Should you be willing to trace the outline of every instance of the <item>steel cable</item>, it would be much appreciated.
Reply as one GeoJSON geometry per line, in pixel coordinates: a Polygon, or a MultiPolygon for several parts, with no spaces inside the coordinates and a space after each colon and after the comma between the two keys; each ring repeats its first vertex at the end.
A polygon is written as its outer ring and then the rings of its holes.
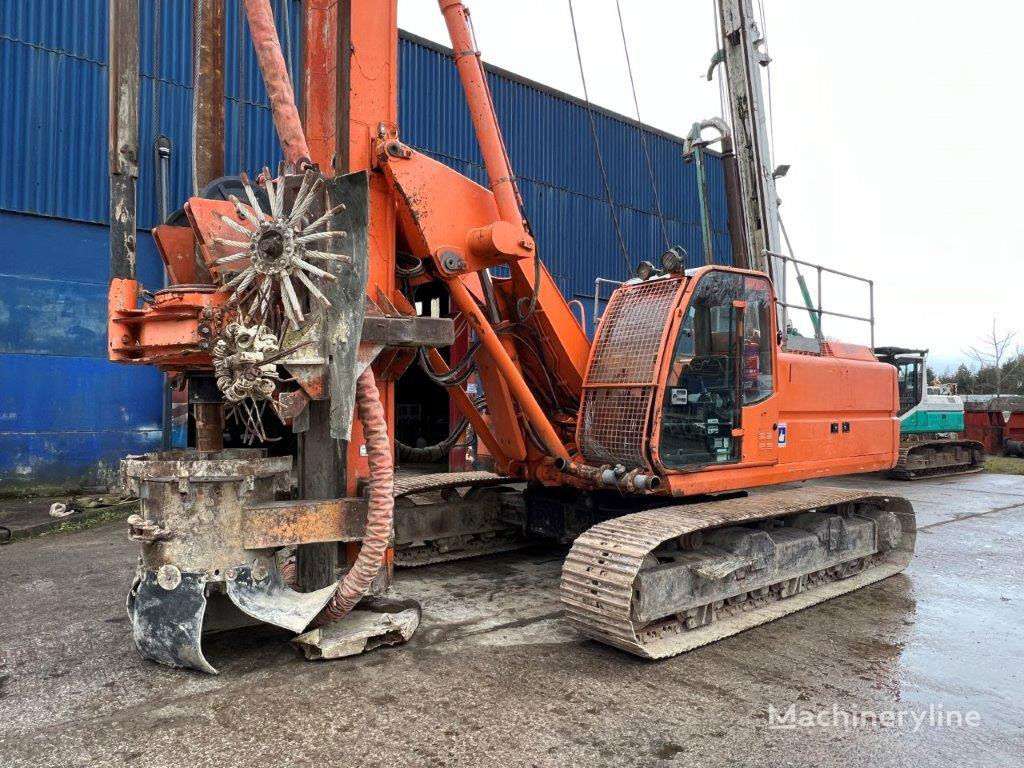
{"type": "Polygon", "coordinates": [[[580,47],[572,0],[567,0],[569,9],[580,75],[591,133],[600,172],[604,187],[613,225],[626,266],[626,274],[631,277],[634,273],[632,262],[619,223],[603,157],[600,148],[592,106],[590,101],[580,47]]]}
{"type": "Polygon", "coordinates": [[[671,249],[671,243],[668,235],[650,153],[646,139],[646,133],[641,116],[627,41],[619,0],[615,1],[623,47],[640,134],[641,142],[645,157],[655,203],[656,211],[665,244],[666,250],[671,249]]]}
{"type": "Polygon", "coordinates": [[[198,102],[201,42],[203,19],[203,0],[196,0],[195,5],[193,36],[193,58],[191,136],[191,171],[193,194],[198,195],[200,190],[196,154],[198,127],[198,102]]]}

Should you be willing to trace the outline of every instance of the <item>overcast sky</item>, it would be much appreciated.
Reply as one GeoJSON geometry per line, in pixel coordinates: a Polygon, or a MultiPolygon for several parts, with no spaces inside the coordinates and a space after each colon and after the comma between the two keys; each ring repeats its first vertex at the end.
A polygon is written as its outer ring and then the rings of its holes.
{"type": "MultiPolygon", "coordinates": [[[[964,349],[990,330],[994,315],[1005,331],[1024,327],[1024,197],[1024,160],[1021,151],[1020,61],[1013,36],[1024,27],[1024,3],[993,0],[981,3],[868,0],[855,3],[763,0],[771,71],[775,161],[793,166],[779,183],[782,211],[797,257],[874,279],[876,286],[876,343],[927,347],[938,371],[959,364],[964,349]]],[[[712,0],[621,0],[643,122],[682,137],[697,119],[720,114],[718,86],[702,79],[716,42],[712,0]]],[[[564,91],[582,96],[566,0],[468,0],[484,60],[564,91]]],[[[574,0],[591,99],[598,104],[635,118],[614,0],[574,0]]],[[[446,45],[449,41],[436,1],[399,0],[400,27],[446,45]]],[[[866,315],[866,292],[838,282],[824,284],[825,307],[866,315]]],[[[862,330],[826,319],[826,335],[867,342],[862,330]]]]}

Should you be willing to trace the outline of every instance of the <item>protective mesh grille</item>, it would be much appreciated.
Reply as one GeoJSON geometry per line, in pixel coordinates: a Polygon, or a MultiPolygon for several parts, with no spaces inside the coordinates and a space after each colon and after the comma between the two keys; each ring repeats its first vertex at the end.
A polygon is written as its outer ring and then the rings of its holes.
{"type": "Polygon", "coordinates": [[[648,467],[647,450],[652,401],[656,391],[660,354],[670,315],[682,283],[681,279],[662,279],[620,288],[612,297],[602,319],[595,342],[578,423],[577,442],[586,459],[595,463],[621,463],[629,468],[648,467]]]}
{"type": "Polygon", "coordinates": [[[661,340],[680,280],[668,280],[654,280],[619,289],[612,297],[606,309],[595,345],[591,367],[586,384],[651,384],[655,375],[661,340]]]}
{"type": "Polygon", "coordinates": [[[647,440],[646,432],[651,402],[655,389],[651,387],[617,388],[590,389],[585,392],[583,407],[583,417],[580,424],[581,451],[588,460],[597,463],[621,463],[629,468],[647,466],[645,451],[647,440]]]}

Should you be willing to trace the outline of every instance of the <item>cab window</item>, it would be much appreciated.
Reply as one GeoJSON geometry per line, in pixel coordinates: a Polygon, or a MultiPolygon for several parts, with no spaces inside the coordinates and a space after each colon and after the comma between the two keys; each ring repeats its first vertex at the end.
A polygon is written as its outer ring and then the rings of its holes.
{"type": "Polygon", "coordinates": [[[769,397],[773,391],[772,362],[772,310],[769,283],[763,278],[734,273],[713,271],[703,274],[686,309],[674,347],[664,400],[659,450],[661,461],[668,468],[683,468],[688,466],[739,460],[739,441],[731,432],[740,425],[741,408],[769,397]]]}
{"type": "Polygon", "coordinates": [[[921,360],[901,360],[897,365],[898,379],[898,386],[900,398],[900,404],[899,415],[902,415],[918,405],[922,398],[922,373],[921,360]]]}

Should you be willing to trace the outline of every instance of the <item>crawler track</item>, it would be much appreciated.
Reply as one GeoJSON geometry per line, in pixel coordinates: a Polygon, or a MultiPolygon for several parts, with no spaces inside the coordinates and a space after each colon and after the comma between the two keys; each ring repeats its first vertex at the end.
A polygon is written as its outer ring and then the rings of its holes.
{"type": "Polygon", "coordinates": [[[404,568],[422,566],[517,550],[529,545],[531,541],[524,538],[520,531],[497,531],[491,535],[458,537],[434,540],[426,544],[395,550],[395,565],[404,568]]]}
{"type": "MultiPolygon", "coordinates": [[[[500,522],[495,516],[489,525],[481,526],[481,519],[470,511],[462,521],[440,526],[441,535],[411,535],[416,541],[403,545],[398,541],[395,551],[395,566],[405,568],[448,562],[520,549],[531,543],[520,530],[500,522]],[[450,536],[451,529],[461,529],[458,533],[450,536]]],[[[404,476],[396,479],[394,496],[398,498],[461,489],[482,489],[505,485],[513,481],[508,477],[485,471],[472,471],[460,473],[440,473],[404,476]]],[[[428,513],[425,508],[407,507],[396,509],[396,538],[401,539],[407,530],[401,518],[406,515],[422,517],[428,513]]],[[[450,514],[457,515],[459,505],[439,502],[450,514]]]]}
{"type": "Polygon", "coordinates": [[[902,443],[897,465],[889,472],[889,476],[897,479],[910,480],[980,472],[983,468],[984,448],[980,442],[970,440],[952,439],[938,439],[902,443]]]}
{"type": "Polygon", "coordinates": [[[901,497],[872,495],[857,491],[816,486],[727,500],[668,507],[631,514],[595,525],[576,540],[562,567],[561,598],[570,622],[586,636],[646,658],[657,659],[672,656],[715,641],[867,585],[904,570],[912,559],[915,537],[915,517],[910,504],[901,497]],[[893,513],[903,533],[898,545],[893,549],[747,591],[754,580],[750,575],[742,584],[737,581],[735,597],[701,606],[700,619],[694,619],[698,609],[641,624],[636,618],[641,597],[636,580],[642,568],[649,566],[655,549],[675,539],[760,521],[784,519],[810,510],[847,515],[868,510],[880,510],[893,513]]]}
{"type": "Polygon", "coordinates": [[[486,471],[471,471],[459,473],[413,474],[396,477],[394,485],[394,497],[399,498],[415,494],[447,490],[458,488],[470,488],[495,486],[513,482],[509,477],[486,471]]]}

